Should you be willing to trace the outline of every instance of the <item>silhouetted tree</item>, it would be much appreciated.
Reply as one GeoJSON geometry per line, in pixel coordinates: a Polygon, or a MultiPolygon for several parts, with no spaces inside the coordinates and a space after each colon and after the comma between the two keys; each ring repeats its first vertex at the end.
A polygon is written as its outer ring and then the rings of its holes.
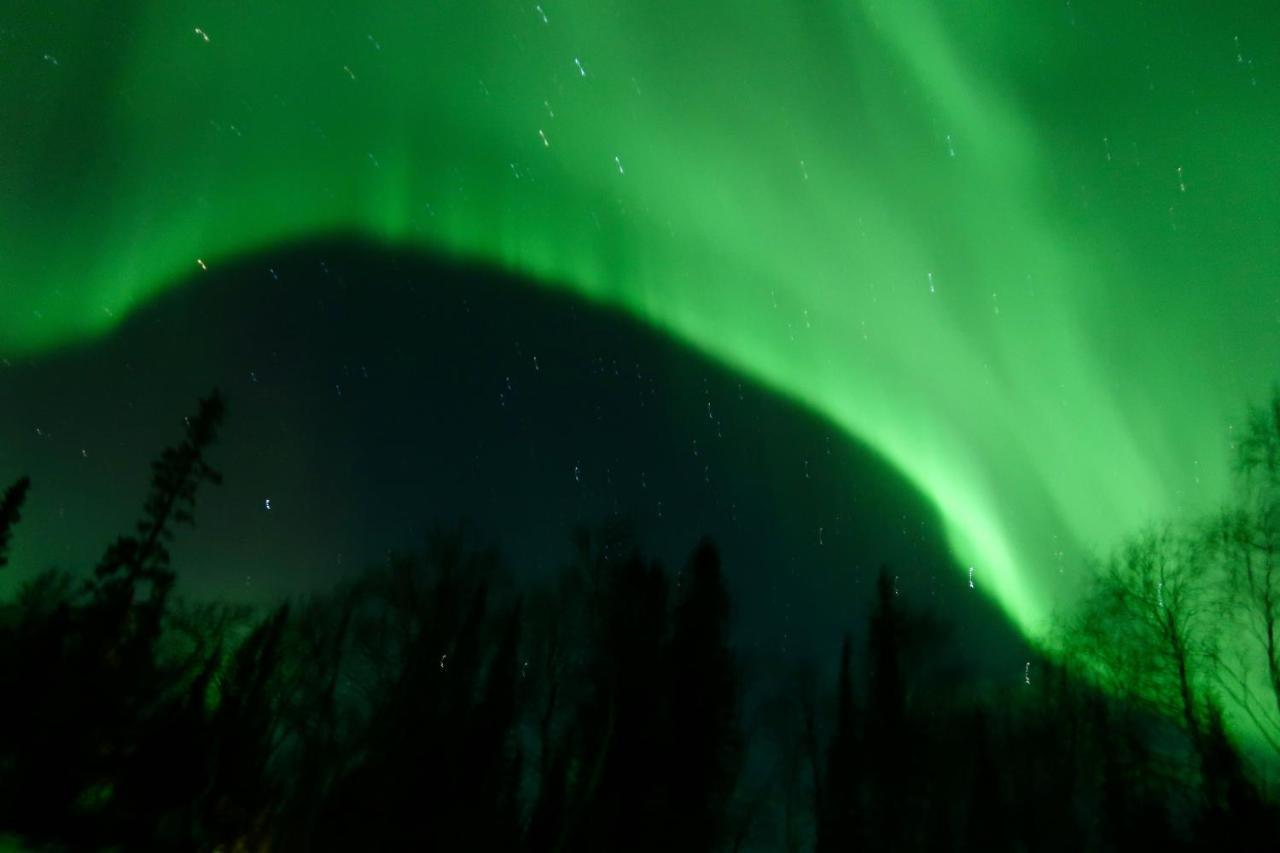
{"type": "Polygon", "coordinates": [[[6,735],[0,743],[0,820],[40,837],[82,843],[102,833],[137,839],[143,827],[156,827],[160,802],[125,797],[120,808],[115,807],[116,796],[129,789],[127,770],[148,735],[148,726],[168,716],[161,710],[183,675],[159,662],[156,645],[173,576],[166,546],[175,523],[191,523],[196,491],[201,482],[217,482],[217,476],[204,458],[225,412],[222,399],[216,390],[187,422],[185,440],[164,452],[153,466],[152,486],[136,536],[122,537],[109,548],[93,579],[78,593],[60,573],[47,574],[28,585],[21,596],[18,623],[0,638],[0,693],[11,698],[0,712],[0,730],[6,735]],[[150,586],[149,598],[138,602],[135,590],[140,582],[150,586]]]}
{"type": "Polygon", "coordinates": [[[219,844],[245,843],[254,845],[262,843],[267,836],[270,807],[277,799],[265,769],[272,754],[276,715],[272,682],[280,663],[281,643],[290,608],[283,604],[259,624],[237,648],[228,665],[213,686],[217,693],[216,705],[208,725],[207,783],[202,795],[201,811],[202,835],[219,844]]]}
{"type": "Polygon", "coordinates": [[[1229,736],[1224,725],[1221,711],[1214,701],[1207,705],[1202,760],[1202,811],[1197,829],[1198,840],[1203,850],[1221,849],[1226,845],[1242,850],[1260,850],[1273,849],[1280,829],[1276,808],[1267,804],[1252,780],[1244,759],[1229,736]]]}
{"type": "Polygon", "coordinates": [[[983,703],[977,711],[1004,725],[1003,737],[995,738],[988,727],[985,745],[1003,753],[992,760],[1006,804],[1011,802],[1016,805],[1001,819],[1009,829],[1009,838],[1025,848],[1050,851],[1075,851],[1098,845],[1088,837],[1091,784],[1097,775],[1098,750],[1089,725],[1091,690],[1067,666],[1040,656],[1024,670],[1024,683],[1012,688],[1016,695],[1006,702],[983,703]]]}
{"type": "Polygon", "coordinates": [[[739,716],[739,675],[729,640],[730,604],[715,546],[705,538],[696,547],[680,578],[680,596],[673,615],[673,629],[668,655],[671,676],[669,690],[670,764],[661,771],[670,781],[670,822],[667,849],[711,850],[720,848],[729,839],[729,808],[740,766],[743,739],[739,716]]]}
{"type": "Polygon", "coordinates": [[[824,782],[818,806],[817,837],[816,850],[820,853],[832,853],[857,849],[861,838],[862,824],[858,732],[858,724],[854,705],[850,638],[846,635],[843,640],[838,681],[835,728],[827,750],[824,782]]]}
{"type": "MultiPolygon", "coordinates": [[[[524,838],[525,849],[534,853],[556,849],[563,834],[569,806],[569,767],[576,754],[576,745],[566,726],[567,711],[575,700],[572,689],[576,682],[576,667],[581,661],[570,649],[584,639],[580,617],[586,606],[579,575],[566,571],[550,586],[539,590],[530,616],[532,639],[532,667],[528,695],[537,757],[536,791],[524,838]]],[[[577,543],[582,560],[582,536],[577,543]]]]}
{"type": "Polygon", "coordinates": [[[472,777],[468,789],[476,794],[474,801],[462,803],[470,812],[462,821],[476,828],[475,840],[492,849],[517,849],[522,831],[520,789],[523,751],[516,737],[516,728],[520,709],[521,665],[519,657],[523,620],[521,603],[517,602],[496,626],[496,647],[488,666],[488,671],[474,711],[470,716],[470,760],[466,765],[466,775],[472,777]]]}
{"type": "MultiPolygon", "coordinates": [[[[1093,702],[1093,725],[1101,748],[1100,811],[1100,836],[1109,848],[1118,852],[1139,849],[1171,849],[1174,840],[1166,800],[1157,777],[1154,756],[1141,731],[1127,718],[1118,718],[1106,699],[1099,697],[1093,702]]],[[[1130,709],[1122,708],[1120,713],[1127,713],[1130,709]]]]}
{"type": "Polygon", "coordinates": [[[665,679],[662,667],[668,631],[668,581],[661,567],[636,554],[608,565],[595,580],[588,656],[583,674],[589,689],[575,711],[574,736],[579,755],[568,771],[575,780],[566,828],[568,843],[571,849],[645,850],[662,846],[668,839],[663,827],[669,813],[666,738],[669,722],[665,679]]]}
{"type": "Polygon", "coordinates": [[[882,569],[877,579],[875,604],[869,619],[869,680],[867,734],[869,769],[872,775],[871,805],[877,843],[881,846],[902,848],[906,844],[907,828],[904,824],[909,773],[913,750],[907,727],[905,685],[901,664],[902,619],[897,602],[897,591],[886,569],[882,569]]]}
{"type": "MultiPolygon", "coordinates": [[[[747,691],[742,659],[731,644],[731,600],[716,547],[703,539],[675,577],[639,554],[624,524],[576,533],[573,560],[556,581],[528,592],[508,578],[493,549],[475,547],[463,532],[435,534],[423,556],[395,556],[325,595],[264,613],[226,604],[190,605],[176,600],[167,544],[176,526],[191,523],[198,486],[220,479],[206,459],[225,408],[216,392],[187,423],[183,441],[160,456],[138,529],[114,543],[86,584],[61,571],[40,574],[0,607],[0,827],[60,849],[378,849],[574,851],[725,850],[755,845],[823,853],[854,850],[1269,849],[1280,824],[1254,759],[1228,732],[1216,688],[1254,689],[1229,707],[1266,722],[1269,704],[1280,714],[1272,546],[1280,477],[1280,407],[1241,442],[1252,491],[1207,531],[1167,527],[1139,535],[1104,564],[1072,627],[1061,666],[1036,658],[1037,679],[1008,686],[962,681],[942,664],[939,623],[912,606],[882,569],[867,621],[865,710],[855,702],[851,642],[844,637],[833,703],[817,696],[812,661],[787,662],[768,702],[747,691]],[[1223,665],[1225,647],[1248,654],[1238,671],[1223,665]],[[1231,644],[1225,616],[1231,631],[1247,627],[1251,642],[1231,644]]],[[[29,485],[24,478],[0,497],[0,560],[29,485]]]]}
{"type": "Polygon", "coordinates": [[[1193,540],[1167,526],[1142,533],[1124,546],[1095,577],[1095,585],[1084,602],[1073,638],[1112,693],[1148,702],[1177,719],[1198,756],[1203,748],[1204,690],[1217,648],[1217,612],[1213,603],[1212,578],[1208,577],[1193,540]]]}
{"type": "Polygon", "coordinates": [[[315,595],[295,610],[285,640],[284,664],[279,671],[281,685],[278,707],[282,758],[292,770],[282,781],[284,805],[277,825],[278,835],[298,849],[315,849],[319,843],[316,834],[320,813],[336,779],[342,776],[362,726],[362,708],[348,699],[340,685],[351,684],[354,624],[369,594],[364,578],[340,584],[330,595],[315,595]]]}
{"type": "Polygon", "coordinates": [[[220,484],[222,476],[204,458],[225,416],[225,401],[217,390],[200,401],[196,415],[185,420],[185,437],[180,444],[166,449],[152,465],[152,485],[135,535],[121,537],[109,548],[95,571],[93,591],[101,607],[120,610],[134,606],[137,585],[141,582],[149,584],[149,598],[137,608],[140,634],[151,637],[158,631],[158,619],[174,580],[168,547],[177,525],[194,523],[194,512],[197,490],[202,483],[220,484]]]}
{"type": "MultiPolygon", "coordinates": [[[[493,551],[469,549],[459,536],[437,536],[425,561],[398,560],[364,584],[363,600],[351,615],[352,648],[345,676],[362,684],[355,701],[365,707],[354,754],[323,793],[322,806],[296,809],[316,818],[304,837],[321,846],[372,849],[508,849],[519,844],[521,751],[515,736],[519,707],[521,609],[495,607],[490,584],[498,575],[493,551]]],[[[318,758],[303,758],[308,766],[316,766],[318,758]]]]}
{"type": "Polygon", "coordinates": [[[757,711],[760,722],[760,735],[752,741],[755,751],[749,758],[764,778],[766,802],[759,815],[752,841],[759,845],[792,853],[811,850],[816,842],[812,836],[820,813],[822,756],[818,755],[815,688],[816,678],[811,659],[784,667],[773,676],[760,678],[763,693],[757,711]]]}
{"type": "Polygon", "coordinates": [[[0,569],[8,564],[8,554],[13,529],[20,520],[20,512],[30,485],[30,480],[26,477],[22,477],[6,489],[4,494],[0,501],[0,569]]]}
{"type": "Polygon", "coordinates": [[[974,765],[968,791],[966,815],[966,836],[963,849],[976,852],[993,853],[1012,848],[1009,827],[1012,820],[1005,810],[1004,780],[993,755],[988,714],[980,709],[973,717],[970,742],[972,747],[974,765]]]}
{"type": "Polygon", "coordinates": [[[1235,491],[1231,504],[1207,524],[1207,549],[1221,575],[1221,596],[1232,624],[1232,640],[1221,649],[1217,665],[1220,686],[1276,752],[1280,753],[1280,393],[1275,394],[1267,407],[1251,410],[1246,428],[1235,448],[1235,491]]]}

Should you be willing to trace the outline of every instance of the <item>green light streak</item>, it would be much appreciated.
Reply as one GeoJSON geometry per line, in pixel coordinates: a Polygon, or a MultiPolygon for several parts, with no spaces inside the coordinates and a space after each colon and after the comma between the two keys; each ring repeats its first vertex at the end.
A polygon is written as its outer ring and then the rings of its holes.
{"type": "Polygon", "coordinates": [[[231,258],[290,239],[338,230],[499,264],[623,309],[789,394],[877,448],[939,506],[957,558],[1033,634],[1072,587],[1070,568],[1081,549],[1103,547],[1150,517],[1201,509],[1226,493],[1227,424],[1248,399],[1260,399],[1280,360],[1280,241],[1276,240],[1279,25],[1241,1],[1207,11],[1110,2],[1040,10],[1007,0],[974,8],[921,1],[824,3],[512,3],[260,4],[245,8],[183,0],[131,11],[60,2],[20,14],[0,42],[6,86],[0,129],[0,355],[35,354],[106,332],[159,290],[231,258]]]}

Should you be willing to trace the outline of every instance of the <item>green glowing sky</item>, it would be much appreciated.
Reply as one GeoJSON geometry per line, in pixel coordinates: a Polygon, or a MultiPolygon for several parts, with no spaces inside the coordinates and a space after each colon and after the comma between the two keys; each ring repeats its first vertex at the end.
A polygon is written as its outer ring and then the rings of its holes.
{"type": "Polygon", "coordinates": [[[1230,422],[1275,379],[1280,359],[1280,19],[1262,3],[995,2],[603,2],[599,1],[227,4],[178,0],[161,4],[30,3],[0,27],[0,356],[35,356],[106,332],[165,286],[263,247],[334,230],[486,260],[622,308],[808,405],[876,448],[937,504],[954,550],[1024,628],[1035,631],[1063,594],[1075,554],[1105,545],[1148,517],[1205,506],[1225,493],[1230,422]]]}

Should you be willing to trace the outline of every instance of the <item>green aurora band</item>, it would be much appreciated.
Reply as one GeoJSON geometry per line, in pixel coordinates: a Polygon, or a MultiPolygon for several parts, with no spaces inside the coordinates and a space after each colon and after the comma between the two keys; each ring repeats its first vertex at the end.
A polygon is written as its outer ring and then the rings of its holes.
{"type": "Polygon", "coordinates": [[[1280,18],[1262,2],[1193,3],[858,0],[646,2],[445,0],[378,3],[53,2],[12,9],[0,32],[0,356],[31,357],[105,333],[156,293],[232,259],[291,240],[339,232],[491,263],[622,309],[798,400],[881,452],[936,503],[957,558],[1031,636],[1074,589],[1078,559],[1154,517],[1205,509],[1227,494],[1232,420],[1265,394],[1280,362],[1280,18]]]}

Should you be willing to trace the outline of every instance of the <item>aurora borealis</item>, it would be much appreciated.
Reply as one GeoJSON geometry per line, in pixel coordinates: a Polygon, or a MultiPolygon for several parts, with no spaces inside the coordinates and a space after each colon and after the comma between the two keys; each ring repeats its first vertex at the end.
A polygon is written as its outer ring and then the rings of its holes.
{"type": "Polygon", "coordinates": [[[1068,2],[1037,9],[1009,0],[977,6],[938,2],[538,4],[483,2],[416,4],[289,3],[243,9],[190,1],[134,10],[61,2],[24,9],[0,25],[6,108],[0,118],[0,357],[37,359],[104,334],[166,289],[270,246],[337,232],[486,262],[621,309],[799,402],[881,453],[939,509],[954,553],[1024,630],[1035,633],[1070,589],[1077,558],[1152,518],[1209,507],[1226,493],[1232,421],[1275,380],[1280,357],[1280,21],[1260,3],[1228,2],[1207,11],[1194,3],[1068,2]]]}

